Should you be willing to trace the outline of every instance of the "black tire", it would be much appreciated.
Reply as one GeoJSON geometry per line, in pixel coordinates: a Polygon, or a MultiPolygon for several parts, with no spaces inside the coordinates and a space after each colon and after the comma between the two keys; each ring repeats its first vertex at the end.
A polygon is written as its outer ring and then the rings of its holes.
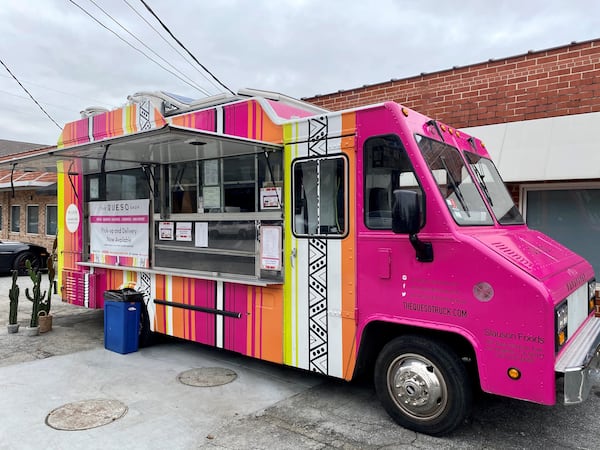
{"type": "Polygon", "coordinates": [[[141,348],[149,346],[153,344],[154,334],[150,328],[149,316],[147,308],[145,302],[141,302],[140,317],[140,321],[138,337],[138,346],[141,348]]]}
{"type": "Polygon", "coordinates": [[[381,403],[390,416],[402,427],[418,432],[435,436],[448,434],[464,422],[470,413],[472,404],[472,389],[468,373],[462,361],[451,348],[441,342],[417,336],[408,335],[394,339],[385,346],[377,358],[374,379],[376,391],[381,403]]]}
{"type": "Polygon", "coordinates": [[[18,271],[18,275],[27,275],[26,261],[29,260],[33,269],[36,270],[40,268],[40,261],[38,257],[28,250],[24,252],[20,253],[15,257],[13,264],[13,269],[18,271]]]}

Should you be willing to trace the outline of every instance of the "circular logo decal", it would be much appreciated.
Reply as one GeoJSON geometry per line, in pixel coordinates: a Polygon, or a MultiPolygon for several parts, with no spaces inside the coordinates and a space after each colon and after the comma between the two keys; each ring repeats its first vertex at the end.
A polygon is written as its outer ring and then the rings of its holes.
{"type": "Polygon", "coordinates": [[[494,294],[494,289],[489,283],[485,282],[481,282],[474,285],[473,290],[473,294],[476,299],[483,302],[488,302],[493,298],[494,294]]]}
{"type": "Polygon", "coordinates": [[[68,231],[72,233],[76,232],[79,226],[80,220],[80,216],[78,208],[75,204],[70,204],[67,209],[66,214],[65,220],[68,231]]]}

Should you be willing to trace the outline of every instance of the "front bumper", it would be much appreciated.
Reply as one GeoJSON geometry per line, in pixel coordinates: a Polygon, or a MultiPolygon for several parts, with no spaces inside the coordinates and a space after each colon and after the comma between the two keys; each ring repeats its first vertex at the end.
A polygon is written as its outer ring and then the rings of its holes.
{"type": "Polygon", "coordinates": [[[587,398],[593,385],[600,383],[600,318],[592,317],[586,322],[556,361],[555,366],[555,371],[560,374],[564,374],[564,404],[574,404],[582,402],[587,398]]]}

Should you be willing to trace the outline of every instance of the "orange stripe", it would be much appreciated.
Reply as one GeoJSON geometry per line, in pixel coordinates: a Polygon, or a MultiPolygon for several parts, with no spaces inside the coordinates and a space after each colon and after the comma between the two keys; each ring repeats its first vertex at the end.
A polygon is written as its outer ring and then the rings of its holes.
{"type": "Polygon", "coordinates": [[[260,332],[261,344],[261,359],[277,363],[283,363],[283,323],[284,319],[283,306],[283,287],[264,287],[256,289],[260,289],[261,328],[260,332]]]}
{"type": "MultiPolygon", "coordinates": [[[[155,307],[155,329],[160,332],[165,333],[165,317],[166,319],[165,310],[165,306],[156,304],[155,307]]],[[[156,298],[165,300],[165,276],[161,275],[156,275],[156,298]]]]}
{"type": "MultiPolygon", "coordinates": [[[[349,198],[351,199],[349,207],[349,227],[350,233],[348,237],[342,241],[342,318],[342,345],[343,377],[348,380],[352,378],[356,359],[355,339],[356,331],[355,309],[356,305],[356,219],[355,203],[356,195],[355,175],[356,169],[355,137],[342,137],[342,147],[349,160],[349,198]]],[[[354,134],[356,127],[356,118],[355,113],[342,114],[342,127],[344,134],[349,133],[354,134]]]]}
{"type": "MultiPolygon", "coordinates": [[[[184,310],[180,308],[171,308],[173,335],[178,337],[185,338],[184,329],[184,318],[183,316],[184,310]]],[[[172,301],[182,301],[182,277],[172,277],[172,301]]]]}

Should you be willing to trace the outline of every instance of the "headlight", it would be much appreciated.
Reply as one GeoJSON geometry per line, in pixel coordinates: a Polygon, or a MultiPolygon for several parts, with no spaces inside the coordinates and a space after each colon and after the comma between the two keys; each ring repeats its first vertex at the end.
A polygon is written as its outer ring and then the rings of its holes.
{"type": "Polygon", "coordinates": [[[568,305],[566,300],[555,308],[555,332],[556,342],[555,349],[557,353],[567,340],[568,312],[568,305]]]}

